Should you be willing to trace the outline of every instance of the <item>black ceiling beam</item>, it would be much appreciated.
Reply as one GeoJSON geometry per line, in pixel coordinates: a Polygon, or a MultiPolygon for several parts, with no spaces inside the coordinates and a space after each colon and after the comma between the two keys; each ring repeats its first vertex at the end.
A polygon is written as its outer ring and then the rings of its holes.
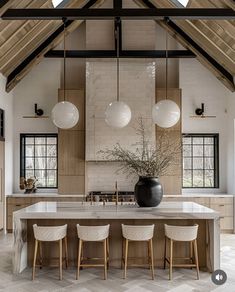
{"type": "Polygon", "coordinates": [[[219,63],[210,55],[187,34],[174,22],[169,19],[166,19],[166,21],[167,25],[171,28],[178,34],[182,37],[193,47],[211,64],[231,82],[233,83],[233,75],[231,74],[219,63]]]}
{"type": "Polygon", "coordinates": [[[9,0],[1,0],[0,4],[0,8],[1,8],[9,2],[9,0]]]}
{"type": "Polygon", "coordinates": [[[127,19],[150,19],[161,20],[167,17],[178,19],[235,19],[235,12],[233,9],[217,8],[158,8],[141,9],[125,8],[103,9],[90,9],[86,8],[78,9],[65,8],[57,9],[8,9],[2,16],[2,20],[61,20],[62,18],[66,18],[69,20],[78,20],[101,19],[112,19],[116,17],[119,17],[127,19]]]}
{"type": "MultiPolygon", "coordinates": [[[[66,53],[66,57],[69,58],[116,58],[117,54],[116,50],[67,50],[66,53]]],[[[120,53],[120,58],[166,58],[166,51],[164,50],[121,50],[120,53]]],[[[195,58],[196,56],[195,54],[188,50],[169,50],[168,53],[168,57],[171,58],[195,58]]],[[[63,54],[64,54],[63,50],[50,50],[49,52],[45,54],[46,59],[47,58],[63,58],[63,54]]]]}
{"type": "Polygon", "coordinates": [[[114,9],[117,8],[122,8],[122,0],[113,0],[113,5],[114,9]]]}
{"type": "MultiPolygon", "coordinates": [[[[63,32],[64,28],[64,24],[63,24],[55,31],[44,41],[25,59],[11,72],[7,78],[7,82],[6,86],[21,72],[42,52],[47,47],[63,32]]],[[[98,0],[91,0],[82,8],[87,9],[94,5],[97,1],[98,0]]],[[[68,27],[73,23],[73,20],[67,20],[65,24],[67,28],[68,27]]]]}
{"type": "MultiPolygon", "coordinates": [[[[165,20],[166,25],[174,31],[174,33],[179,35],[188,43],[199,53],[217,70],[228,80],[233,84],[233,77],[231,73],[229,72],[211,56],[199,45],[184,31],[173,21],[168,17],[166,17],[165,20]]],[[[155,6],[148,0],[141,0],[144,5],[149,8],[154,8],[155,6]]]]}

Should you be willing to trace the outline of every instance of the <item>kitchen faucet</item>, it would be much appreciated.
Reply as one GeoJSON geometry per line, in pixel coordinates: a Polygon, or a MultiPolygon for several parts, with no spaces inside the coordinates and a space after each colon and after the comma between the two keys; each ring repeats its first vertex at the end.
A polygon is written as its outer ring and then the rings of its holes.
{"type": "Polygon", "coordinates": [[[118,184],[116,180],[115,185],[115,193],[116,197],[114,198],[116,199],[115,202],[117,206],[118,204],[118,184]]]}

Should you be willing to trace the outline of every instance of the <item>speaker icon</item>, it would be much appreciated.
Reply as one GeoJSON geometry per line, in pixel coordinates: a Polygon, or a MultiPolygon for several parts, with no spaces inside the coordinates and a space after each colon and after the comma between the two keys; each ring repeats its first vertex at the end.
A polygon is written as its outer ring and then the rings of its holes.
{"type": "Polygon", "coordinates": [[[218,273],[215,277],[217,281],[223,280],[223,275],[219,274],[218,273]]]}
{"type": "Polygon", "coordinates": [[[222,270],[217,270],[213,272],[211,278],[213,283],[217,285],[221,285],[225,283],[227,279],[227,274],[222,270]]]}

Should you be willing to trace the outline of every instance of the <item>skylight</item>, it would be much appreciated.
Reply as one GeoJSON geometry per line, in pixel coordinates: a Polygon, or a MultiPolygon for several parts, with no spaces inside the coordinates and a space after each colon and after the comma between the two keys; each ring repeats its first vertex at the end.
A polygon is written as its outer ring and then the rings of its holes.
{"type": "Polygon", "coordinates": [[[178,0],[178,2],[179,2],[185,7],[186,7],[189,1],[190,0],[178,0]]]}
{"type": "Polygon", "coordinates": [[[60,5],[63,1],[64,0],[52,0],[53,6],[56,7],[60,5]]]}

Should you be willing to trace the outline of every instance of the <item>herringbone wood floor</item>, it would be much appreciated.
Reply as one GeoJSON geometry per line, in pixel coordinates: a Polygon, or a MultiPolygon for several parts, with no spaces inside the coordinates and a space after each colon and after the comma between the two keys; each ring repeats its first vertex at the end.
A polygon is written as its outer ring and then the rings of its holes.
{"type": "Polygon", "coordinates": [[[128,269],[128,279],[122,279],[122,271],[118,269],[110,269],[108,273],[108,280],[105,281],[101,279],[102,275],[102,270],[98,269],[86,269],[81,271],[81,275],[78,281],[75,280],[75,269],[64,270],[64,281],[58,281],[58,268],[37,270],[36,279],[33,283],[31,280],[31,269],[28,269],[18,276],[13,276],[11,272],[12,268],[11,259],[12,244],[13,239],[11,234],[6,236],[0,233],[0,291],[11,292],[34,292],[38,291],[45,292],[53,291],[62,292],[68,291],[91,292],[105,292],[109,291],[120,292],[145,292],[150,291],[163,292],[167,291],[176,292],[207,292],[211,291],[216,292],[235,292],[235,235],[221,235],[221,256],[222,264],[221,268],[226,271],[228,278],[227,283],[222,286],[216,286],[211,282],[210,273],[200,272],[200,280],[195,280],[195,271],[188,269],[175,269],[173,275],[175,280],[169,281],[167,270],[155,269],[156,278],[154,281],[150,280],[148,269],[128,269]]]}

